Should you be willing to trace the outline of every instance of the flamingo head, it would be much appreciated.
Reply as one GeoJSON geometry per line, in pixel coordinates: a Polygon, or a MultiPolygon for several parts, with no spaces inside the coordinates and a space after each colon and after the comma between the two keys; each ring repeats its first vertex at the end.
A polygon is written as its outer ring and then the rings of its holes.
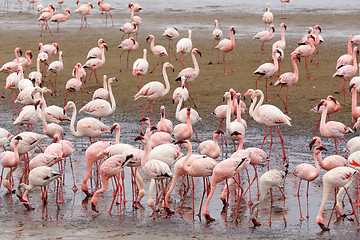
{"type": "Polygon", "coordinates": [[[33,55],[31,50],[28,50],[25,55],[29,55],[30,59],[34,56],[33,55]]]}
{"type": "Polygon", "coordinates": [[[173,73],[175,69],[173,65],[168,62],[164,63],[165,68],[166,67],[170,67],[172,69],[173,73]]]}
{"type": "Polygon", "coordinates": [[[107,47],[106,43],[103,43],[101,46],[106,49],[107,52],[108,50],[108,45],[107,47]]]}
{"type": "Polygon", "coordinates": [[[271,29],[273,33],[275,32],[275,28],[274,25],[270,25],[269,29],[271,29]]]}
{"type": "Polygon", "coordinates": [[[231,136],[235,136],[240,137],[242,136],[242,133],[237,131],[233,131],[235,132],[231,133],[231,136]]]}
{"type": "Polygon", "coordinates": [[[187,107],[187,115],[189,116],[191,112],[191,107],[187,107]]]}
{"type": "Polygon", "coordinates": [[[355,83],[351,83],[349,86],[349,92],[352,92],[352,88],[353,90],[356,86],[356,84],[355,83]]]}
{"type": "Polygon", "coordinates": [[[322,31],[320,26],[318,25],[316,25],[315,28],[316,29],[320,30],[318,31],[321,32],[322,31]]]}
{"type": "Polygon", "coordinates": [[[91,3],[88,3],[88,6],[92,7],[91,8],[92,10],[93,6],[91,3]]]}
{"type": "Polygon", "coordinates": [[[101,0],[99,0],[98,3],[99,7],[101,5],[103,1],[101,0]]]}
{"type": "Polygon", "coordinates": [[[66,106],[64,107],[64,111],[65,111],[70,108],[73,108],[75,104],[73,101],[68,101],[66,106]]]}
{"type": "Polygon", "coordinates": [[[339,104],[337,100],[331,95],[329,95],[326,100],[331,101],[332,101],[336,104],[339,104]]]}
{"type": "Polygon", "coordinates": [[[287,29],[287,27],[285,23],[281,23],[280,27],[285,29],[286,31],[287,29]]]}
{"type": "Polygon", "coordinates": [[[314,28],[310,27],[308,29],[308,34],[312,34],[314,30],[312,29],[314,28]]]}
{"type": "Polygon", "coordinates": [[[244,95],[244,101],[248,95],[252,96],[254,92],[254,90],[252,89],[248,89],[248,90],[244,95]]]}
{"type": "Polygon", "coordinates": [[[241,99],[241,93],[236,93],[236,98],[238,105],[240,105],[241,99]]]}
{"type": "Polygon", "coordinates": [[[144,136],[138,136],[133,140],[136,141],[144,141],[145,137],[144,139],[144,136]]]}
{"type": "Polygon", "coordinates": [[[112,127],[111,128],[111,132],[112,134],[115,129],[120,129],[120,125],[118,123],[114,123],[112,127]]]}
{"type": "Polygon", "coordinates": [[[116,82],[114,81],[118,82],[118,79],[115,77],[111,78],[109,80],[110,83],[116,82]]]}
{"type": "Polygon", "coordinates": [[[202,56],[200,51],[196,48],[195,47],[192,51],[193,54],[198,53],[200,57],[202,56]]]}
{"type": "Polygon", "coordinates": [[[325,150],[326,151],[328,150],[323,146],[319,146],[314,149],[314,153],[317,155],[317,154],[322,153],[320,152],[325,150]]]}
{"type": "Polygon", "coordinates": [[[133,3],[129,2],[128,5],[129,9],[130,9],[135,5],[133,3]]]}
{"type": "Polygon", "coordinates": [[[146,39],[146,42],[150,41],[149,40],[154,38],[154,36],[153,35],[149,35],[146,39]]]}
{"type": "Polygon", "coordinates": [[[98,41],[98,45],[102,46],[100,45],[106,42],[103,40],[103,39],[99,39],[98,41]]]}
{"type": "Polygon", "coordinates": [[[219,135],[220,134],[224,134],[222,130],[220,129],[214,132],[214,133],[219,135]]]}
{"type": "Polygon", "coordinates": [[[231,96],[230,92],[225,92],[224,96],[223,97],[223,101],[227,100],[225,99],[230,99],[231,97],[231,96]]]}
{"type": "Polygon", "coordinates": [[[126,155],[125,159],[126,160],[122,162],[121,167],[125,167],[130,161],[133,157],[133,154],[128,154],[130,155],[126,155]]]}
{"type": "Polygon", "coordinates": [[[269,3],[267,3],[266,6],[266,11],[269,10],[269,3]]]}
{"type": "Polygon", "coordinates": [[[317,143],[318,143],[320,147],[321,143],[321,139],[318,137],[314,137],[310,143],[309,142],[309,146],[310,150],[311,150],[314,144],[317,143]]]}
{"type": "Polygon", "coordinates": [[[15,50],[15,52],[20,54],[21,57],[22,55],[22,51],[18,46],[15,50]]]}
{"type": "Polygon", "coordinates": [[[179,140],[174,143],[176,146],[176,144],[183,145],[187,148],[190,146],[190,142],[187,140],[179,140]]]}
{"type": "Polygon", "coordinates": [[[165,107],[163,106],[162,105],[160,109],[161,113],[161,117],[164,118],[165,118],[165,107]]]}
{"type": "Polygon", "coordinates": [[[17,141],[22,140],[22,137],[20,136],[16,136],[15,139],[17,141]]]}
{"type": "Polygon", "coordinates": [[[230,32],[231,32],[235,35],[236,34],[234,26],[231,26],[230,28],[230,32]]]}
{"type": "Polygon", "coordinates": [[[65,9],[65,13],[66,11],[69,15],[70,13],[70,9],[65,9]]]}

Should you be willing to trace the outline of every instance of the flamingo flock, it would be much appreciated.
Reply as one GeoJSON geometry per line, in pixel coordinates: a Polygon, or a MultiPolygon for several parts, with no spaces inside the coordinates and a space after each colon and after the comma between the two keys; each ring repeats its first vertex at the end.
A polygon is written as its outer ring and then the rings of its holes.
{"type": "MultiPolygon", "coordinates": [[[[120,29],[123,33],[119,47],[123,51],[120,55],[120,72],[122,54],[127,51],[127,71],[130,51],[139,57],[133,64],[131,74],[126,72],[117,77],[104,74],[102,83],[98,80],[97,71],[104,72],[106,63],[105,52],[109,48],[105,40],[110,36],[103,36],[84,58],[84,64],[78,63],[73,67],[68,68],[65,49],[60,50],[61,43],[46,44],[40,43],[36,63],[36,70],[27,75],[23,75],[32,65],[32,55],[34,51],[28,50],[23,58],[21,47],[15,47],[15,60],[3,64],[0,71],[7,75],[5,89],[12,89],[13,123],[17,129],[0,128],[0,145],[5,150],[0,155],[1,172],[0,185],[13,201],[32,211],[36,198],[28,198],[35,187],[41,187],[42,218],[46,220],[49,195],[54,192],[56,205],[60,208],[67,187],[64,183],[66,158],[70,159],[73,181],[72,191],[77,192],[76,178],[84,177],[81,188],[85,196],[84,205],[90,200],[91,209],[98,215],[104,205],[98,203],[106,200],[111,196],[109,214],[115,205],[121,215],[127,201],[125,178],[131,177],[132,206],[134,210],[142,208],[142,198],[147,195],[147,205],[152,211],[152,218],[163,216],[171,217],[176,207],[181,214],[186,203],[188,191],[192,190],[192,219],[196,214],[208,223],[215,221],[211,201],[215,202],[218,185],[222,188],[219,198],[222,202],[226,221],[230,205],[235,205],[235,222],[240,219],[241,212],[249,210],[248,221],[256,227],[260,227],[259,215],[255,210],[266,201],[266,195],[270,190],[270,225],[273,221],[272,210],[274,202],[272,188],[277,187],[281,193],[283,220],[287,226],[285,203],[296,199],[285,195],[283,189],[289,186],[287,178],[298,178],[297,193],[300,221],[313,221],[324,231],[330,231],[332,212],[327,225],[323,217],[327,201],[333,190],[336,196],[333,211],[344,220],[348,216],[343,211],[347,198],[358,228],[359,188],[355,194],[350,189],[352,182],[358,179],[360,167],[360,141],[358,136],[347,140],[347,135],[354,133],[360,122],[360,112],[357,100],[357,94],[360,83],[355,76],[358,70],[358,39],[350,34],[348,40],[348,53],[339,57],[336,66],[336,72],[331,76],[343,79],[344,107],[347,95],[351,97],[351,117],[354,127],[330,119],[329,115],[339,111],[340,103],[331,95],[321,100],[311,111],[320,114],[318,125],[320,129],[309,143],[311,152],[303,155],[314,157],[314,163],[303,162],[296,165],[286,140],[288,136],[282,135],[280,129],[291,128],[296,117],[289,110],[289,87],[303,81],[313,81],[309,74],[310,62],[319,67],[319,45],[325,41],[319,34],[322,28],[318,25],[300,41],[290,55],[284,52],[292,45],[286,43],[285,36],[286,24],[281,22],[281,40],[275,41],[271,52],[272,62],[260,64],[253,74],[260,75],[255,81],[255,90],[248,86],[243,94],[232,88],[221,93],[226,104],[216,107],[213,113],[222,122],[210,131],[211,139],[206,139],[194,129],[204,128],[199,109],[189,91],[189,83],[202,80],[204,64],[199,57],[207,51],[195,42],[197,32],[194,28],[181,31],[172,26],[165,30],[163,36],[169,40],[167,49],[161,45],[155,45],[155,33],[144,39],[138,38],[138,30],[143,20],[137,15],[143,8],[135,3],[128,3],[131,22],[124,23],[120,29]],[[132,77],[137,79],[137,89],[133,90],[134,108],[141,106],[142,98],[146,98],[147,102],[136,122],[137,129],[131,133],[120,127],[124,124],[118,114],[127,111],[119,100],[123,83],[132,77]],[[87,167],[85,177],[73,173],[78,166],[72,164],[71,157],[76,148],[84,148],[84,140],[79,145],[75,138],[65,140],[70,134],[77,138],[89,138],[90,143],[85,142],[86,148],[84,158],[87,167]],[[309,209],[310,182],[317,182],[322,177],[322,200],[317,217],[312,219],[309,209]],[[285,113],[273,103],[268,95],[268,79],[277,74],[273,86],[281,86],[277,94],[284,106],[285,113]],[[87,93],[90,93],[90,80],[93,73],[99,87],[86,103],[81,84],[88,82],[87,93]],[[69,80],[65,84],[66,95],[62,104],[46,106],[51,97],[57,99],[63,92],[58,79],[66,79],[66,73],[69,80]],[[266,126],[265,134],[261,143],[253,135],[253,126],[257,124],[266,126]],[[200,204],[195,201],[197,177],[201,177],[203,186],[200,204]],[[291,62],[293,70],[280,75],[280,61],[291,62]],[[299,61],[304,57],[308,80],[301,79],[299,61]],[[176,109],[166,102],[174,85],[177,81],[182,83],[174,90],[172,99],[176,109]],[[159,64],[162,68],[161,75],[151,75],[153,81],[144,82],[159,64]],[[158,63],[148,72],[150,66],[148,52],[154,54],[158,63]],[[220,146],[218,138],[232,140],[234,147],[220,146]],[[342,156],[338,149],[340,137],[345,143],[346,155],[342,156]],[[261,76],[265,77],[265,93],[256,85],[261,76]],[[322,145],[328,138],[334,139],[334,148],[322,145]],[[249,193],[248,210],[240,206],[249,193]],[[277,131],[281,145],[274,142],[273,129],[277,131]],[[306,194],[300,190],[302,180],[307,181],[306,194]],[[306,216],[301,201],[302,195],[306,196],[306,216]],[[187,32],[177,43],[175,52],[172,41],[187,32]],[[189,67],[185,56],[190,53],[193,66],[189,67]],[[279,95],[283,87],[287,88],[285,100],[279,95]],[[76,93],[81,90],[82,102],[76,102],[76,93]],[[74,101],[67,101],[67,95],[74,91],[74,101]],[[268,130],[270,134],[270,146],[265,147],[268,130]],[[272,147],[281,149],[280,156],[272,151],[272,147]],[[195,108],[186,106],[189,96],[195,108]],[[159,113],[153,102],[162,104],[159,113]],[[109,135],[116,129],[115,142],[109,135]],[[348,93],[345,87],[347,79],[350,83],[348,93]],[[335,152],[323,159],[326,152],[335,152]],[[248,105],[249,117],[244,119],[248,105]],[[50,62],[49,58],[55,55],[57,59],[50,62]],[[224,130],[222,125],[223,119],[227,122],[224,130]],[[176,193],[175,188],[181,189],[182,194],[176,193]],[[163,63],[163,57],[169,58],[168,62],[163,63]],[[150,114],[145,113],[150,103],[150,114]],[[46,79],[46,69],[51,75],[46,79]],[[113,189],[112,195],[104,193],[113,189]],[[144,187],[144,182],[148,184],[148,191],[144,187]],[[130,134],[134,141],[128,142],[130,134]],[[50,79],[55,74],[54,84],[50,79]],[[128,177],[126,168],[132,173],[128,177]],[[54,185],[55,192],[48,186],[54,185]],[[137,50],[140,44],[143,52],[137,50]],[[249,172],[249,165],[255,169],[249,172]],[[291,174],[289,167],[295,167],[291,174]],[[180,205],[174,199],[180,198],[180,205]],[[129,36],[135,33],[136,39],[129,36]],[[21,125],[26,125],[26,132],[21,125]],[[151,41],[150,46],[144,42],[151,41]]],[[[212,33],[213,44],[209,68],[217,67],[212,64],[214,50],[223,53],[223,72],[218,77],[230,78],[237,69],[230,66],[229,61],[234,66],[237,60],[225,60],[226,55],[235,49],[235,26],[229,26],[230,39],[225,39],[216,19],[215,29],[212,33]],[[226,72],[227,65],[231,72],[226,72]]],[[[42,21],[41,37],[44,29],[52,35],[48,22],[57,22],[57,40],[61,42],[59,25],[70,17],[70,9],[65,9],[63,14],[56,14],[54,5],[50,3],[47,9],[37,5],[41,14],[37,21],[42,21]]],[[[262,43],[260,55],[267,54],[264,43],[271,42],[275,37],[274,17],[267,2],[263,20],[266,27],[252,38],[262,43]]],[[[92,13],[92,3],[82,4],[78,0],[75,12],[82,16],[80,31],[87,26],[91,30],[86,18],[92,13]]],[[[114,22],[111,13],[116,8],[99,0],[99,11],[103,12],[110,15],[114,27],[114,22]]],[[[203,98],[201,90],[194,88],[192,92],[203,98]]],[[[241,69],[250,73],[252,69],[241,69]]],[[[115,51],[110,48],[108,55],[115,51]]]]}

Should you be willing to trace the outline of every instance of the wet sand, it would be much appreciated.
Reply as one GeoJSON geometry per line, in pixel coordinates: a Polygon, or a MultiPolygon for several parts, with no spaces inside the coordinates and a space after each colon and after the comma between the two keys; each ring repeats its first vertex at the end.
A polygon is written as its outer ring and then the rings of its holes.
{"type": "MultiPolygon", "coordinates": [[[[331,232],[321,233],[320,228],[314,223],[321,200],[321,178],[316,179],[311,185],[310,204],[310,219],[303,222],[298,221],[298,205],[296,196],[297,180],[292,174],[293,167],[302,162],[312,161],[312,152],[308,148],[319,116],[308,111],[322,99],[333,94],[342,105],[341,110],[332,116],[332,120],[336,120],[352,126],[350,106],[343,106],[343,97],[334,93],[337,80],[332,78],[335,68],[337,58],[347,51],[348,34],[359,34],[351,23],[360,21],[359,16],[332,15],[334,16],[284,15],[276,13],[274,25],[277,30],[273,42],[280,39],[279,23],[284,22],[289,26],[286,34],[287,48],[285,58],[281,65],[281,73],[291,71],[290,54],[296,47],[299,39],[306,34],[308,27],[318,24],[322,27],[325,41],[320,47],[319,68],[310,62],[310,73],[313,80],[308,80],[303,60],[298,64],[300,73],[299,83],[289,89],[289,107],[292,127],[281,127],[290,164],[289,172],[284,189],[287,196],[286,207],[286,216],[288,223],[284,228],[281,200],[275,203],[272,227],[268,225],[269,204],[263,204],[259,209],[259,218],[263,225],[254,229],[249,219],[249,207],[245,202],[241,202],[240,223],[225,222],[220,214],[222,205],[219,199],[219,186],[209,209],[216,221],[209,224],[198,218],[192,220],[187,211],[191,209],[190,199],[186,202],[185,211],[165,219],[161,213],[155,220],[149,218],[151,210],[146,204],[146,195],[142,202],[144,209],[134,211],[128,202],[121,216],[116,216],[117,210],[113,209],[112,215],[102,213],[109,207],[111,196],[110,188],[99,201],[100,214],[92,212],[90,205],[83,202],[84,195],[80,190],[74,195],[71,190],[71,177],[69,166],[66,171],[65,202],[58,211],[53,201],[49,200],[49,220],[41,221],[40,204],[37,193],[31,194],[30,200],[37,210],[28,213],[15,198],[15,203],[9,203],[9,198],[2,189],[0,206],[2,229],[10,238],[21,237],[43,239],[61,238],[66,239],[115,237],[125,239],[171,238],[176,239],[217,239],[224,237],[231,239],[273,239],[277,238],[290,239],[338,238],[345,233],[354,238],[359,235],[354,222],[346,221],[336,224],[331,223],[331,232]],[[336,31],[348,32],[342,35],[336,31]]],[[[241,15],[231,14],[218,16],[214,13],[189,15],[183,12],[155,13],[149,14],[144,11],[141,15],[143,22],[139,32],[139,50],[130,54],[129,68],[137,58],[142,57],[142,48],[150,49],[145,40],[149,33],[155,36],[155,43],[167,46],[167,40],[161,36],[166,26],[179,26],[180,37],[187,37],[187,29],[193,29],[193,47],[197,47],[202,53],[202,58],[197,57],[200,69],[200,75],[190,86],[191,93],[199,107],[198,111],[202,120],[195,128],[199,133],[200,142],[209,139],[219,123],[212,113],[216,106],[223,104],[222,99],[224,92],[232,88],[241,93],[255,86],[254,81],[258,77],[252,74],[262,62],[260,58],[260,42],[252,39],[253,35],[264,28],[260,15],[245,14],[241,15]],[[223,65],[217,63],[214,53],[214,65],[208,65],[213,44],[211,36],[213,21],[217,17],[226,38],[230,37],[228,28],[233,24],[237,33],[235,50],[228,54],[226,60],[234,69],[233,73],[227,68],[228,75],[223,75],[223,65]]],[[[117,47],[123,34],[118,30],[125,18],[114,17],[116,27],[85,29],[79,33],[79,25],[60,29],[63,41],[57,41],[63,54],[65,68],[58,76],[58,97],[46,97],[48,104],[64,105],[63,99],[65,94],[64,87],[71,74],[73,66],[78,62],[85,63],[87,51],[96,46],[98,38],[103,38],[109,47],[109,52],[106,52],[106,64],[98,73],[99,79],[104,73],[111,77],[115,76],[120,80],[112,86],[118,106],[115,115],[102,121],[110,125],[115,122],[120,122],[122,129],[121,141],[132,144],[134,139],[140,132],[138,121],[141,117],[142,108],[138,108],[132,97],[137,91],[136,79],[127,70],[120,73],[119,56],[121,51],[117,47]]],[[[26,75],[36,69],[36,55],[39,42],[51,43],[56,41],[55,24],[50,24],[54,36],[39,37],[41,26],[34,26],[29,29],[20,26],[17,30],[1,29],[0,64],[14,59],[13,53],[14,47],[20,47],[25,52],[28,48],[34,52],[33,64],[26,71],[26,75]]],[[[170,93],[154,104],[155,117],[159,118],[158,109],[165,104],[167,111],[167,117],[175,122],[175,107],[171,100],[172,91],[179,85],[174,80],[181,69],[179,61],[170,61],[175,67],[175,72],[168,72],[171,88],[170,93]]],[[[243,147],[260,147],[265,128],[254,122],[247,113],[242,117],[248,122],[248,129],[243,147]]],[[[6,99],[1,99],[1,127],[9,128],[14,135],[18,128],[12,126],[10,111],[10,93],[6,93],[6,99]]],[[[73,157],[77,182],[79,189],[85,172],[85,157],[79,146],[73,157]]],[[[270,85],[268,91],[271,103],[284,110],[283,105],[276,95],[278,89],[270,85]]],[[[281,153],[279,141],[275,138],[271,158],[273,167],[278,167],[274,160],[279,160],[281,153]]],[[[159,66],[153,74],[146,74],[145,82],[156,80],[163,81],[159,66]]],[[[335,153],[333,140],[323,139],[325,147],[329,150],[322,157],[335,153]]],[[[306,213],[305,182],[302,186],[302,209],[306,213]]],[[[333,198],[328,202],[324,216],[326,222],[330,214],[333,198]]],[[[70,133],[65,137],[76,145],[81,144],[81,140],[73,138],[70,133]]],[[[148,59],[151,69],[156,63],[157,59],[150,53],[148,59]]],[[[34,17],[21,14],[19,18],[34,23],[34,17]]],[[[186,55],[185,62],[187,66],[193,66],[190,55],[186,55]]],[[[222,157],[225,159],[232,150],[232,146],[228,146],[222,157]]],[[[94,91],[99,87],[92,78],[90,90],[94,91]]],[[[17,14],[3,14],[10,22],[17,14]]],[[[264,90],[264,78],[258,81],[260,89],[264,90]]],[[[235,205],[230,211],[228,219],[232,217],[236,208],[235,205]]],[[[79,93],[77,97],[78,109],[82,106],[79,93]]],[[[176,201],[178,210],[178,196],[173,192],[172,196],[176,201]]],[[[265,49],[269,53],[272,45],[265,44],[265,49]]],[[[263,149],[268,152],[269,138],[263,149]]],[[[0,79],[4,84],[6,75],[1,74],[0,79]]],[[[114,136],[104,135],[105,139],[113,140],[114,136]]],[[[121,61],[126,67],[126,53],[121,61]]],[[[50,62],[58,59],[57,55],[50,57],[50,62]]],[[[85,93],[86,101],[90,100],[92,96],[85,93]]],[[[40,131],[41,125],[35,125],[36,130],[40,131]]],[[[275,199],[279,199],[278,191],[274,190],[276,194],[275,199]]],[[[251,100],[245,100],[248,108],[251,100]]],[[[197,145],[193,137],[193,148],[197,145]]],[[[83,139],[83,143],[86,147],[88,142],[83,139]]],[[[355,134],[345,137],[349,140],[355,134]]],[[[260,174],[267,170],[264,166],[260,174]]],[[[201,180],[196,187],[201,188],[201,180]]],[[[80,113],[78,118],[86,116],[80,113]]],[[[200,192],[196,202],[200,201],[200,192]]],[[[281,96],[285,96],[284,88],[281,96]]],[[[130,187],[126,191],[130,195],[130,187]]],[[[185,105],[192,105],[189,101],[185,105]]],[[[243,182],[247,178],[243,175],[243,182]]]]}

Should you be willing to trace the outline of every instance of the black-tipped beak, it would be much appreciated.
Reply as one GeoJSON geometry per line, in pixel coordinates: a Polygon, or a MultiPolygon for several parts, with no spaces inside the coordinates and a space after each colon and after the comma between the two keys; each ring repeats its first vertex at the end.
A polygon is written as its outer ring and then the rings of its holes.
{"type": "Polygon", "coordinates": [[[311,150],[316,141],[316,139],[313,139],[309,144],[309,149],[311,150]]]}
{"type": "Polygon", "coordinates": [[[136,141],[143,140],[145,138],[142,136],[138,136],[133,140],[136,141]]]}
{"type": "Polygon", "coordinates": [[[350,84],[349,88],[349,92],[351,92],[352,88],[356,85],[353,83],[351,84],[350,84]]]}

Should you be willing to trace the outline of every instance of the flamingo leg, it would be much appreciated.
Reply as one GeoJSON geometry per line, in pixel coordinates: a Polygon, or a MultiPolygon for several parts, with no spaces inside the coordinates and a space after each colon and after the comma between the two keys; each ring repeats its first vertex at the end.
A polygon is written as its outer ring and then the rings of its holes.
{"type": "Polygon", "coordinates": [[[226,54],[224,51],[223,57],[224,71],[224,75],[228,75],[227,74],[225,71],[225,64],[230,68],[231,72],[234,72],[233,68],[228,64],[230,63],[227,63],[225,59],[226,55],[226,54]]]}
{"type": "Polygon", "coordinates": [[[287,160],[285,150],[284,141],[280,131],[278,127],[276,127],[277,132],[278,132],[281,143],[283,154],[283,159],[286,160],[287,160]]]}
{"type": "Polygon", "coordinates": [[[114,26],[113,18],[110,12],[109,11],[110,18],[111,16],[112,26],[114,26]]]}
{"type": "Polygon", "coordinates": [[[320,117],[318,121],[314,135],[315,138],[320,122],[321,118],[321,117],[320,117]]]}
{"type": "Polygon", "coordinates": [[[97,76],[96,71],[95,69],[94,72],[95,78],[97,82],[98,83],[100,88],[102,88],[102,86],[97,76]]]}
{"type": "Polygon", "coordinates": [[[158,57],[158,61],[156,65],[150,72],[150,74],[151,72],[152,74],[155,69],[159,64],[160,59],[158,57]]]}
{"type": "Polygon", "coordinates": [[[300,193],[301,181],[303,180],[300,180],[299,183],[298,190],[297,194],[299,207],[300,213],[300,219],[298,220],[302,221],[306,219],[304,217],[303,219],[301,208],[300,197],[300,193]]]}
{"type": "Polygon", "coordinates": [[[258,80],[263,76],[261,74],[255,81],[255,87],[257,90],[257,84],[258,80]]]}
{"type": "Polygon", "coordinates": [[[305,64],[308,76],[308,77],[310,80],[314,79],[310,77],[309,71],[308,68],[309,70],[308,63],[308,57],[305,57],[305,64]]]}

